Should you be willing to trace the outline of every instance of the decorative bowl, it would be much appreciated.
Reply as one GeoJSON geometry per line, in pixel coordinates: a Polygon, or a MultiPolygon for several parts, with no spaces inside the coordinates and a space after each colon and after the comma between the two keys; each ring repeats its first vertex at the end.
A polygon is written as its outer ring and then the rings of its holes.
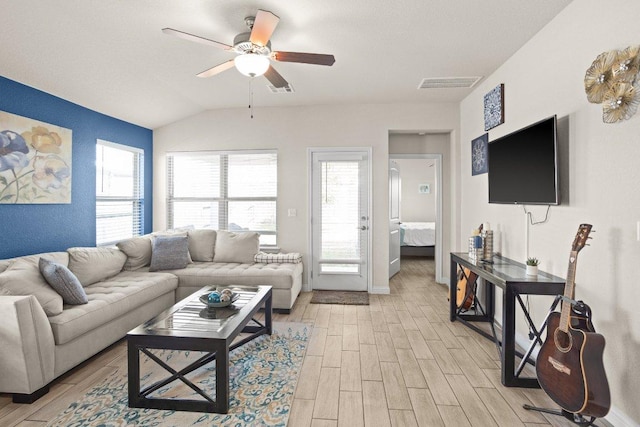
{"type": "Polygon", "coordinates": [[[220,308],[229,306],[235,301],[236,301],[239,296],[237,293],[232,293],[232,298],[228,301],[220,302],[216,303],[212,303],[208,301],[208,297],[210,293],[211,292],[209,292],[202,294],[199,298],[199,300],[209,308],[220,308]]]}

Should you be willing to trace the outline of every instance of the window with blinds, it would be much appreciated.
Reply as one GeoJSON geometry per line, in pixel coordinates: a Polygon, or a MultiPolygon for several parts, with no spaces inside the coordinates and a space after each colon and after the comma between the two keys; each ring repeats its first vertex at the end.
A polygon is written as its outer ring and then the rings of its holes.
{"type": "Polygon", "coordinates": [[[167,155],[168,188],[167,215],[169,228],[174,228],[193,225],[197,228],[208,228],[233,231],[254,231],[260,233],[260,246],[275,246],[277,237],[276,220],[277,190],[277,151],[230,151],[228,152],[205,152],[171,153],[167,155]]]}
{"type": "Polygon", "coordinates": [[[143,234],[143,213],[144,199],[143,180],[144,172],[143,151],[139,149],[106,141],[98,140],[96,150],[96,245],[110,245],[124,239],[143,234]]]}

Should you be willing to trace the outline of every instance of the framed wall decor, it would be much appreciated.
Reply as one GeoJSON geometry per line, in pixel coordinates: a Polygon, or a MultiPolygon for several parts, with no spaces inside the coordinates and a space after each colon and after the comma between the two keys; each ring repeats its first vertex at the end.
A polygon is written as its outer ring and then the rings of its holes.
{"type": "Polygon", "coordinates": [[[424,183],[426,184],[419,184],[418,193],[423,194],[429,194],[431,193],[430,184],[428,183],[424,183]]]}
{"type": "Polygon", "coordinates": [[[0,111],[0,204],[71,204],[72,130],[9,113],[0,111]]]}
{"type": "Polygon", "coordinates": [[[472,176],[483,174],[488,172],[488,134],[486,133],[481,136],[472,140],[471,144],[472,154],[471,152],[472,164],[472,176]]]}
{"type": "Polygon", "coordinates": [[[503,123],[504,123],[504,84],[500,84],[493,89],[484,96],[484,130],[487,131],[503,123]]]}

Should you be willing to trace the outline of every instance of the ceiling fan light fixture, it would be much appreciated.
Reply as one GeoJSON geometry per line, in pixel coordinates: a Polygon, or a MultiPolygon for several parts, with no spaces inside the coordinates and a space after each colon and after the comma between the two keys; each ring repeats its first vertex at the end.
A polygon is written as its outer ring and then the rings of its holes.
{"type": "Polygon", "coordinates": [[[267,71],[270,65],[269,57],[253,53],[246,53],[235,57],[234,64],[238,71],[244,75],[251,77],[261,76],[267,71]]]}

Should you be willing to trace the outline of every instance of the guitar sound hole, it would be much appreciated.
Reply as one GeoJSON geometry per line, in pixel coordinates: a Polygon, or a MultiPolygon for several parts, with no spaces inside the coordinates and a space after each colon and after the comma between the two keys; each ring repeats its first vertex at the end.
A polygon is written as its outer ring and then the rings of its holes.
{"type": "Polygon", "coordinates": [[[572,346],[572,338],[569,333],[565,332],[558,328],[554,333],[554,341],[557,349],[564,353],[568,352],[572,346]]]}

